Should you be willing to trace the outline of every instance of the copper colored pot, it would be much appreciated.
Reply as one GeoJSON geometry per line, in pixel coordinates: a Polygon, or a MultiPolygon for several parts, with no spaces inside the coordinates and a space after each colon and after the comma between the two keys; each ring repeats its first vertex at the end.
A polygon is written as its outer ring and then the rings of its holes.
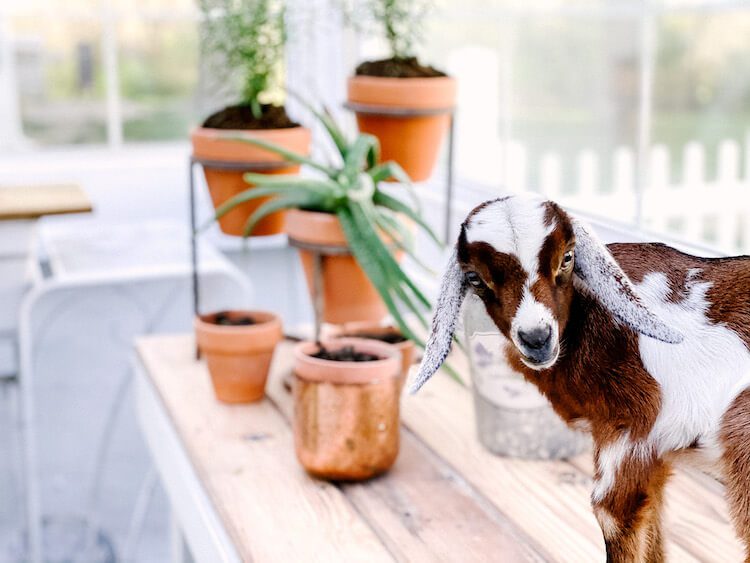
{"type": "MultiPolygon", "coordinates": [[[[396,334],[400,336],[401,332],[396,327],[379,323],[365,322],[353,322],[335,326],[329,325],[324,326],[324,338],[371,338],[375,340],[379,340],[378,336],[383,336],[396,334]]],[[[402,378],[406,378],[410,368],[414,362],[415,354],[415,346],[413,341],[407,339],[401,342],[389,344],[400,352],[402,361],[402,378]]]]}
{"type": "MultiPolygon", "coordinates": [[[[197,128],[190,132],[194,156],[201,159],[220,162],[274,163],[284,161],[281,156],[256,146],[226,138],[235,137],[257,139],[279,145],[288,150],[304,155],[309,154],[311,135],[309,130],[303,127],[291,127],[278,129],[256,130],[223,130],[208,128],[197,128]]],[[[204,165],[204,174],[214,206],[218,207],[232,197],[252,187],[242,179],[245,172],[255,171],[267,174],[295,174],[299,172],[299,165],[293,165],[271,169],[254,168],[249,164],[246,170],[224,170],[204,165]]],[[[226,234],[239,236],[243,234],[245,223],[255,210],[271,198],[259,198],[239,205],[219,220],[221,230],[226,234]]],[[[261,220],[251,234],[255,236],[271,235],[283,232],[284,224],[284,212],[277,212],[261,220]]]]}
{"type": "Polygon", "coordinates": [[[449,127],[451,112],[456,100],[456,82],[452,77],[400,78],[365,76],[352,76],[348,82],[348,102],[384,109],[384,113],[357,112],[357,120],[360,131],[372,134],[379,139],[381,146],[381,161],[393,160],[400,164],[413,181],[422,181],[429,178],[434,168],[441,144],[449,127]],[[427,112],[421,115],[407,116],[388,115],[386,111],[395,109],[427,112]]]}
{"type": "Polygon", "coordinates": [[[230,317],[248,316],[253,319],[257,324],[236,326],[224,326],[215,324],[216,314],[203,315],[195,319],[195,329],[198,346],[205,356],[217,400],[227,403],[249,403],[263,398],[268,373],[275,347],[282,337],[282,329],[280,319],[272,313],[256,311],[231,311],[227,313],[230,317]]]}
{"type": "Polygon", "coordinates": [[[317,344],[310,342],[301,343],[295,350],[294,386],[294,430],[296,454],[303,467],[313,476],[331,480],[363,480],[384,472],[392,466],[399,451],[399,401],[401,389],[401,360],[398,352],[390,345],[371,340],[342,338],[324,343],[326,348],[335,350],[351,344],[356,350],[377,355],[383,359],[369,362],[341,362],[317,359],[309,356],[318,350],[317,344]]]}
{"type": "MultiPolygon", "coordinates": [[[[322,256],[323,308],[323,321],[338,324],[353,321],[380,321],[387,315],[387,309],[379,294],[354,257],[350,255],[322,256]]],[[[338,218],[332,214],[300,210],[290,210],[287,214],[287,233],[290,238],[307,244],[347,248],[348,244],[338,218]]],[[[313,254],[309,251],[300,249],[300,257],[311,296],[313,286],[313,254]]]]}

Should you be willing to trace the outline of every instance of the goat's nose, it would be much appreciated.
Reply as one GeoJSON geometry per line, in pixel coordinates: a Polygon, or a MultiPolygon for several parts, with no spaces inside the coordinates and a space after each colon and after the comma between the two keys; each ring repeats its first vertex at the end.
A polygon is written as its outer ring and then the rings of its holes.
{"type": "Polygon", "coordinates": [[[548,326],[541,328],[536,328],[529,331],[525,331],[519,330],[518,335],[520,340],[531,349],[538,350],[544,348],[550,340],[552,334],[552,330],[550,326],[548,326]]]}

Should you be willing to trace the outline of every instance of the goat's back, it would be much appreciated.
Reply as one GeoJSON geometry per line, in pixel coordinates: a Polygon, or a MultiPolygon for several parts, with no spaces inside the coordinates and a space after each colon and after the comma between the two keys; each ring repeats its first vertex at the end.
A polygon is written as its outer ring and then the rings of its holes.
{"type": "Polygon", "coordinates": [[[741,256],[721,258],[708,258],[692,256],[660,243],[616,243],[608,245],[609,250],[633,282],[641,285],[648,276],[664,276],[668,289],[666,298],[675,303],[683,302],[689,298],[691,291],[697,284],[707,284],[705,294],[706,317],[714,324],[722,323],[737,333],[750,350],[750,256],[741,256]]]}

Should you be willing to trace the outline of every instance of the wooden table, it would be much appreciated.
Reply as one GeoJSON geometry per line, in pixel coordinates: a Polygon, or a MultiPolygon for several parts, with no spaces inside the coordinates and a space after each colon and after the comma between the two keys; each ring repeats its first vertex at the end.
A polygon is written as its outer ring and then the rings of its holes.
{"type": "MultiPolygon", "coordinates": [[[[278,347],[267,389],[268,399],[250,406],[223,406],[214,399],[205,364],[194,360],[194,342],[191,336],[159,336],[140,340],[137,345],[137,403],[139,419],[162,480],[168,492],[179,528],[196,561],[425,561],[605,561],[603,540],[589,506],[592,470],[590,454],[569,461],[539,462],[499,458],[485,451],[475,438],[473,406],[470,392],[446,376],[438,375],[416,396],[404,396],[402,403],[403,432],[400,456],[390,473],[366,483],[336,485],[308,478],[295,459],[290,421],[293,405],[283,380],[291,372],[291,344],[286,342],[278,347]]],[[[730,526],[720,484],[706,476],[679,472],[668,487],[666,528],[670,561],[742,561],[742,549],[730,526]]]]}
{"type": "Polygon", "coordinates": [[[92,212],[91,202],[79,186],[67,185],[22,186],[16,187],[0,187],[0,220],[35,219],[45,215],[51,215],[92,212]]]}

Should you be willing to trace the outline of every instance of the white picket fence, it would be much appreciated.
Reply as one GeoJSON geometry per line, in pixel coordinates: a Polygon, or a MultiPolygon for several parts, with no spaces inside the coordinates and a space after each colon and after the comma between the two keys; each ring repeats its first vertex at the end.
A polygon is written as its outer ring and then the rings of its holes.
{"type": "MultiPolygon", "coordinates": [[[[691,142],[683,148],[681,172],[672,174],[671,156],[666,146],[658,145],[651,148],[643,179],[639,178],[635,152],[629,147],[618,148],[613,154],[604,156],[592,150],[581,151],[571,162],[558,153],[547,153],[532,162],[525,147],[520,142],[511,142],[506,150],[499,140],[494,146],[496,157],[491,161],[493,184],[515,191],[536,191],[570,208],[636,225],[651,231],[710,246],[727,253],[750,252],[750,134],[744,146],[733,140],[726,140],[717,145],[716,174],[709,174],[706,167],[707,150],[701,143],[691,142]],[[538,167],[534,185],[530,182],[532,166],[538,167]]],[[[478,184],[488,184],[488,176],[476,177],[478,169],[471,170],[478,184]]],[[[459,176],[462,167],[459,160],[459,176]]]]}

